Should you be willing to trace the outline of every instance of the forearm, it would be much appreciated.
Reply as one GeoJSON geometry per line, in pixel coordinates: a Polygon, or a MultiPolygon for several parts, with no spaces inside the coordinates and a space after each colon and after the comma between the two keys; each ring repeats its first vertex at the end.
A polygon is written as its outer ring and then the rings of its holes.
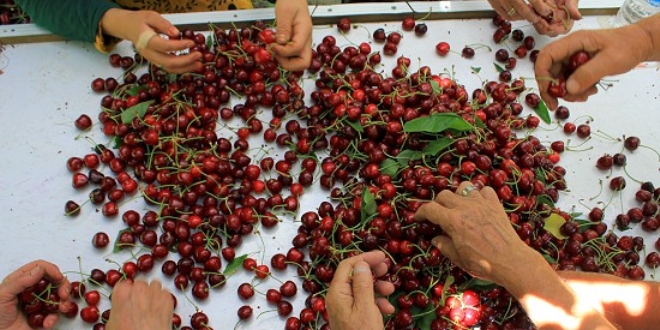
{"type": "Polygon", "coordinates": [[[644,31],[645,31],[649,38],[652,46],[650,49],[650,53],[646,60],[649,61],[660,61],[660,14],[656,14],[641,21],[635,24],[639,25],[644,31]]]}
{"type": "Polygon", "coordinates": [[[77,40],[89,42],[95,42],[100,20],[105,12],[111,8],[117,8],[118,6],[110,1],[102,0],[59,0],[55,1],[49,0],[14,0],[31,18],[36,24],[41,26],[56,34],[72,40],[77,40]]]}
{"type": "Polygon", "coordinates": [[[610,323],[601,312],[592,306],[587,300],[581,299],[561,277],[556,273],[538,253],[532,251],[518,264],[526,266],[524,271],[519,270],[516,274],[511,274],[508,278],[507,282],[502,284],[520,303],[536,326],[540,329],[603,329],[618,329],[610,323]]]}
{"type": "Polygon", "coordinates": [[[638,330],[655,329],[660,322],[660,314],[656,312],[660,309],[660,283],[652,281],[633,281],[606,274],[567,271],[558,273],[579,297],[590,300],[591,304],[600,310],[610,321],[623,329],[634,329],[638,330]]]}

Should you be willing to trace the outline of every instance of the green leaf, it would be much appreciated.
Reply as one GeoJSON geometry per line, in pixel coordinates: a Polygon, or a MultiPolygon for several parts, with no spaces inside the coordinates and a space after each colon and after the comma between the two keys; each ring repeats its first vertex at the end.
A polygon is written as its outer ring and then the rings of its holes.
{"type": "Polygon", "coordinates": [[[369,189],[366,186],[363,190],[361,200],[361,220],[364,221],[373,215],[377,213],[377,206],[373,195],[369,189]]]}
{"type": "Polygon", "coordinates": [[[558,214],[553,214],[546,218],[545,217],[544,229],[549,232],[555,237],[559,239],[565,239],[569,237],[564,235],[560,231],[561,226],[566,222],[562,216],[558,214]]]}
{"type": "Polygon", "coordinates": [[[415,324],[417,329],[418,328],[421,330],[429,330],[431,329],[431,325],[434,320],[438,318],[437,317],[436,313],[432,311],[434,308],[431,303],[426,309],[422,312],[422,316],[415,319],[415,324]]]}
{"type": "Polygon", "coordinates": [[[461,117],[454,113],[435,113],[435,114],[428,116],[417,118],[407,122],[403,125],[404,132],[410,133],[414,132],[431,133],[439,133],[449,129],[461,132],[472,130],[475,128],[467,122],[461,117]]]}
{"type": "Polygon", "coordinates": [[[496,63],[494,61],[493,64],[494,65],[497,72],[501,72],[505,71],[505,69],[496,63]]]}
{"type": "Polygon", "coordinates": [[[399,170],[400,167],[398,163],[394,160],[390,158],[385,159],[381,164],[380,162],[380,173],[392,177],[396,176],[396,174],[399,170]]]}
{"type": "Polygon", "coordinates": [[[125,247],[131,247],[132,245],[124,245],[120,243],[120,236],[125,232],[131,232],[131,230],[130,228],[127,228],[120,230],[115,240],[113,251],[113,253],[119,253],[125,247]]]}
{"type": "Polygon", "coordinates": [[[245,254],[241,256],[236,258],[230,262],[224,270],[223,275],[229,276],[234,274],[240,266],[241,268],[243,263],[246,258],[247,258],[247,254],[245,254]]]}
{"type": "Polygon", "coordinates": [[[480,74],[481,68],[481,67],[471,67],[472,71],[478,74],[479,72],[480,74]]]}
{"type": "Polygon", "coordinates": [[[456,281],[452,275],[448,275],[443,285],[443,290],[439,305],[444,306],[446,300],[447,294],[449,291],[450,286],[456,281]]]}
{"type": "Polygon", "coordinates": [[[364,128],[362,126],[359,122],[355,122],[350,120],[346,120],[345,123],[352,127],[355,131],[360,132],[364,132],[364,128]]]}
{"type": "Polygon", "coordinates": [[[148,108],[155,100],[150,100],[148,101],[142,102],[124,110],[121,114],[121,120],[123,124],[131,124],[133,120],[136,116],[142,118],[145,114],[148,108]]]}
{"type": "Polygon", "coordinates": [[[209,50],[212,50],[213,48],[213,41],[214,35],[213,33],[208,36],[207,35],[206,41],[206,45],[209,50]]]}
{"type": "Polygon", "coordinates": [[[126,94],[130,96],[136,96],[138,95],[140,91],[146,90],[146,86],[142,85],[137,85],[137,84],[131,88],[127,90],[126,89],[126,94]]]}
{"type": "Polygon", "coordinates": [[[440,94],[442,91],[437,81],[436,81],[432,79],[431,78],[430,82],[434,94],[440,94]]]}
{"type": "Polygon", "coordinates": [[[549,255],[547,254],[542,254],[542,255],[547,262],[551,264],[556,264],[557,262],[556,260],[549,255]]]}
{"type": "Polygon", "coordinates": [[[469,289],[476,291],[480,291],[489,290],[494,288],[498,286],[498,285],[490,281],[480,279],[476,278],[473,278],[463,284],[460,289],[462,290],[469,289]]]}
{"type": "Polygon", "coordinates": [[[482,120],[477,116],[474,116],[475,120],[475,123],[478,128],[485,129],[486,127],[482,120]]]}
{"type": "Polygon", "coordinates": [[[437,140],[435,140],[431,142],[422,150],[422,154],[425,156],[436,156],[439,152],[443,150],[449,146],[454,142],[454,139],[446,137],[444,137],[437,140]]]}
{"type": "Polygon", "coordinates": [[[409,161],[414,160],[421,159],[422,157],[422,152],[407,149],[402,151],[397,155],[396,160],[401,167],[407,167],[409,162],[409,161]]]}
{"type": "Polygon", "coordinates": [[[112,140],[113,148],[115,149],[119,149],[123,144],[123,139],[117,136],[115,136],[112,140]]]}
{"type": "Polygon", "coordinates": [[[178,74],[170,74],[169,73],[168,78],[169,83],[175,83],[178,78],[178,74]]]}
{"type": "Polygon", "coordinates": [[[536,113],[545,123],[550,124],[551,120],[548,108],[543,100],[539,101],[539,105],[535,108],[534,109],[536,113]]]}
{"type": "Polygon", "coordinates": [[[536,205],[543,204],[549,205],[550,207],[554,207],[555,205],[554,203],[549,196],[545,195],[541,195],[537,197],[536,201],[536,205]]]}

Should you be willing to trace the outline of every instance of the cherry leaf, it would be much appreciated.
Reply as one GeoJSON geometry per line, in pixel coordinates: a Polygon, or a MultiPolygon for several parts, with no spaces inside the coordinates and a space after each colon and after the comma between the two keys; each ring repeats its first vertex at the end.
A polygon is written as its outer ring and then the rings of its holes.
{"type": "Polygon", "coordinates": [[[230,276],[236,273],[237,269],[242,266],[243,262],[247,258],[247,254],[245,254],[241,256],[236,258],[230,262],[224,270],[222,275],[229,276],[230,276]]]}
{"type": "Polygon", "coordinates": [[[142,102],[124,110],[121,114],[121,120],[123,124],[131,124],[134,118],[137,117],[141,118],[145,115],[148,108],[155,100],[150,100],[148,101],[142,102]]]}
{"type": "Polygon", "coordinates": [[[361,220],[364,221],[373,215],[377,213],[377,206],[373,195],[369,189],[366,187],[363,189],[361,201],[361,220]]]}
{"type": "Polygon", "coordinates": [[[113,148],[115,149],[119,149],[123,144],[123,139],[117,136],[115,136],[112,140],[113,148]]]}
{"type": "Polygon", "coordinates": [[[437,319],[437,315],[434,311],[434,307],[430,303],[425,310],[421,311],[421,316],[416,318],[415,321],[416,328],[418,328],[421,330],[429,330],[431,329],[431,325],[434,320],[437,319]]]}
{"type": "Polygon", "coordinates": [[[494,61],[493,64],[497,72],[500,73],[504,71],[505,71],[505,69],[496,63],[494,61]]]}
{"type": "Polygon", "coordinates": [[[214,49],[213,47],[215,34],[211,33],[206,39],[206,45],[208,49],[214,49]]]}
{"type": "Polygon", "coordinates": [[[552,234],[555,238],[560,239],[565,239],[569,237],[562,234],[560,229],[562,225],[566,222],[562,216],[558,214],[553,214],[546,218],[545,217],[544,229],[552,234]]]}
{"type": "Polygon", "coordinates": [[[401,167],[407,167],[409,162],[409,161],[414,160],[421,159],[422,157],[422,152],[418,151],[410,150],[403,150],[396,156],[396,160],[401,167]]]}
{"type": "Polygon", "coordinates": [[[548,108],[543,100],[541,100],[538,106],[534,108],[535,113],[546,123],[549,124],[551,123],[551,119],[548,108]]]}
{"type": "Polygon", "coordinates": [[[360,132],[364,132],[364,128],[362,126],[359,122],[355,122],[350,120],[346,120],[345,123],[352,127],[355,131],[360,132]]]}
{"type": "Polygon", "coordinates": [[[483,122],[478,116],[474,116],[475,121],[475,125],[479,128],[484,129],[486,128],[486,126],[483,122]]]}
{"type": "Polygon", "coordinates": [[[437,81],[436,81],[432,79],[431,78],[430,82],[434,94],[440,94],[442,90],[441,90],[440,86],[437,81]]]}
{"type": "Polygon", "coordinates": [[[380,163],[380,173],[392,177],[394,177],[399,170],[400,168],[399,164],[394,160],[390,158],[389,158],[384,160],[384,161],[380,163]]]}
{"type": "Polygon", "coordinates": [[[422,154],[425,156],[436,156],[439,152],[450,146],[454,141],[455,140],[447,137],[444,137],[437,140],[435,140],[431,142],[424,148],[423,147],[422,154]]]}
{"type": "Polygon", "coordinates": [[[476,74],[480,73],[481,69],[481,67],[470,67],[474,73],[478,73],[476,74]]]}
{"type": "Polygon", "coordinates": [[[129,247],[129,245],[122,244],[120,243],[120,239],[121,235],[125,232],[131,232],[131,230],[130,228],[126,228],[121,230],[120,230],[116,237],[114,246],[113,251],[113,253],[118,253],[123,250],[124,247],[129,247]]]}
{"type": "Polygon", "coordinates": [[[177,81],[179,77],[179,75],[177,74],[169,74],[168,77],[169,83],[173,83],[177,81]]]}
{"type": "Polygon", "coordinates": [[[473,130],[475,128],[456,113],[436,113],[429,116],[421,117],[411,120],[404,124],[403,129],[406,133],[418,132],[427,133],[439,133],[449,129],[461,132],[473,130]]]}
{"type": "Polygon", "coordinates": [[[468,289],[476,291],[480,291],[489,290],[497,287],[498,285],[490,281],[480,279],[476,278],[472,278],[460,286],[460,290],[462,291],[468,289]]]}
{"type": "Polygon", "coordinates": [[[542,255],[546,261],[550,264],[556,264],[557,262],[556,260],[549,255],[547,254],[542,254],[542,255]]]}
{"type": "Polygon", "coordinates": [[[146,87],[143,85],[139,85],[137,84],[131,88],[127,90],[126,89],[126,94],[130,96],[137,96],[141,91],[146,90],[146,87]]]}
{"type": "Polygon", "coordinates": [[[549,196],[545,195],[541,195],[537,197],[536,201],[536,205],[545,204],[551,207],[554,207],[555,205],[551,198],[549,196]]]}

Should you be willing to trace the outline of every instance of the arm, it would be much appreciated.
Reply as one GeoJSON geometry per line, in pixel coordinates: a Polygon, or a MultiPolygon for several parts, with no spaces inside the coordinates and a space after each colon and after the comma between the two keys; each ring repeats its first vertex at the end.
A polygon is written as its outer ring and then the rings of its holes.
{"type": "Polygon", "coordinates": [[[445,234],[434,238],[433,243],[440,251],[457,265],[474,276],[502,285],[519,301],[535,325],[542,329],[617,329],[602,314],[589,303],[578,298],[576,294],[547,263],[543,257],[519,239],[498,199],[497,194],[489,186],[480,191],[465,189],[472,184],[464,181],[457,189],[458,195],[446,190],[440,193],[435,201],[421,206],[414,216],[419,221],[428,220],[441,226],[445,234]]]}
{"type": "Polygon", "coordinates": [[[100,21],[104,14],[111,8],[118,8],[119,6],[109,1],[103,0],[60,0],[56,1],[44,0],[14,0],[32,19],[37,24],[56,34],[68,39],[89,42],[95,42],[100,21]]]}
{"type": "Polygon", "coordinates": [[[611,321],[624,329],[655,329],[660,322],[660,316],[657,312],[660,308],[660,283],[653,281],[632,281],[605,274],[569,271],[561,271],[559,274],[580,299],[587,299],[589,303],[597,309],[611,321]]]}

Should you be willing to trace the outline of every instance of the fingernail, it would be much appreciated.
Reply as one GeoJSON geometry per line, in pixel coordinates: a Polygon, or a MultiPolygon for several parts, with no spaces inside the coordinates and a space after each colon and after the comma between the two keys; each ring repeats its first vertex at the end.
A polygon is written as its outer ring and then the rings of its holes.
{"type": "Polygon", "coordinates": [[[277,43],[282,44],[284,44],[288,42],[288,38],[284,35],[280,34],[276,36],[276,39],[277,43]]]}
{"type": "Polygon", "coordinates": [[[439,244],[439,238],[435,237],[433,237],[431,242],[434,246],[439,244]]]}
{"type": "Polygon", "coordinates": [[[356,273],[365,273],[370,272],[370,270],[368,266],[366,264],[362,263],[358,263],[354,268],[353,272],[356,273]]]}
{"type": "Polygon", "coordinates": [[[39,266],[37,266],[31,270],[29,274],[31,276],[33,276],[37,274],[41,271],[41,267],[39,266]]]}
{"type": "Polygon", "coordinates": [[[174,26],[169,29],[168,34],[172,35],[176,35],[180,34],[180,31],[174,26]]]}
{"type": "Polygon", "coordinates": [[[573,79],[569,78],[569,79],[566,84],[567,91],[571,94],[575,94],[579,93],[580,89],[581,86],[573,79]]]}

